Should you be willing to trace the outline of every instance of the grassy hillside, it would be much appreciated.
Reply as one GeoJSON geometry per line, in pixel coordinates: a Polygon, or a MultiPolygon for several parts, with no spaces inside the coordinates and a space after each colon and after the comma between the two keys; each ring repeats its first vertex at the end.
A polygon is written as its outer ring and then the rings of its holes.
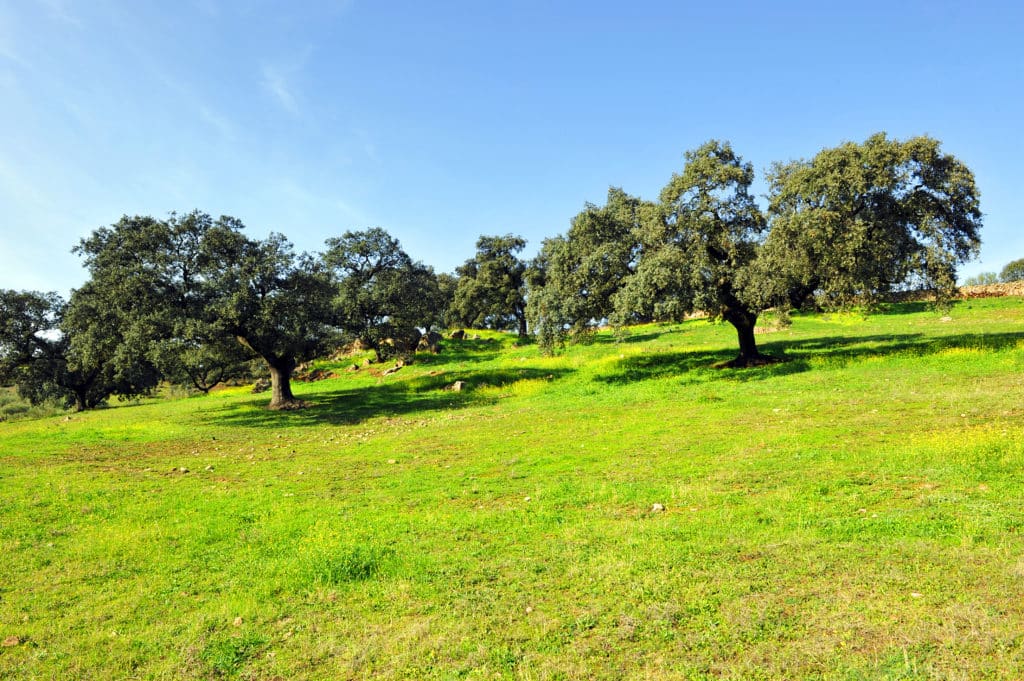
{"type": "Polygon", "coordinates": [[[1016,679],[1024,676],[1024,300],[1006,298],[960,302],[946,318],[909,303],[874,316],[797,317],[791,327],[759,336],[765,351],[787,357],[787,363],[739,372],[709,367],[735,354],[732,328],[700,322],[636,328],[620,343],[608,334],[549,359],[501,334],[446,344],[446,350],[385,378],[367,368],[295,389],[315,406],[299,412],[267,413],[264,396],[233,388],[208,396],[133,404],[84,414],[0,423],[0,677],[24,679],[345,679],[644,679],[1016,679]],[[458,379],[468,384],[461,393],[442,389],[458,379]]]}

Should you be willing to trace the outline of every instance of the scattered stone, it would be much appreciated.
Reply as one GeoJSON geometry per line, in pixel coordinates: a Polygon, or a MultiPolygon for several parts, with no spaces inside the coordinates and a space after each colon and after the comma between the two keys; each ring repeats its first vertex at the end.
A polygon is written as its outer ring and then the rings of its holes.
{"type": "Polygon", "coordinates": [[[363,361],[363,366],[370,366],[373,362],[374,361],[370,358],[365,358],[363,361]]]}
{"type": "Polygon", "coordinates": [[[450,338],[456,340],[463,340],[466,334],[465,330],[459,329],[454,331],[450,334],[450,338]]]}
{"type": "Polygon", "coordinates": [[[664,505],[660,503],[654,503],[651,508],[651,512],[654,513],[664,512],[666,510],[664,505]]]}
{"type": "Polygon", "coordinates": [[[214,466],[212,465],[207,465],[204,470],[208,471],[212,471],[214,470],[214,466]]]}
{"type": "Polygon", "coordinates": [[[528,614],[532,613],[534,609],[530,606],[527,606],[525,609],[526,614],[528,614]]]}
{"type": "Polygon", "coordinates": [[[463,391],[467,386],[466,382],[462,381],[456,381],[450,385],[446,387],[446,390],[457,392],[463,391]]]}
{"type": "Polygon", "coordinates": [[[482,337],[478,334],[473,334],[471,337],[472,340],[478,340],[482,337]]]}
{"type": "Polygon", "coordinates": [[[390,464],[396,464],[398,460],[394,459],[388,459],[387,463],[390,464]]]}
{"type": "Polygon", "coordinates": [[[388,369],[383,372],[383,375],[390,375],[395,373],[403,368],[402,362],[395,365],[395,366],[388,369]]]}
{"type": "Polygon", "coordinates": [[[918,598],[922,598],[924,594],[917,592],[912,592],[910,595],[911,597],[916,599],[918,598]]]}
{"type": "Polygon", "coordinates": [[[18,645],[22,642],[19,636],[14,635],[10,635],[5,638],[2,643],[2,647],[13,647],[18,645]]]}
{"type": "Polygon", "coordinates": [[[352,364],[348,367],[347,367],[346,371],[350,372],[354,372],[359,370],[359,368],[360,368],[358,364],[352,364]]]}
{"type": "Polygon", "coordinates": [[[241,616],[237,616],[232,622],[233,626],[238,627],[242,626],[243,622],[243,618],[241,616]]]}
{"type": "Polygon", "coordinates": [[[178,468],[178,472],[184,473],[188,473],[190,472],[188,468],[183,466],[178,468]]]}
{"type": "Polygon", "coordinates": [[[940,318],[941,323],[942,322],[948,322],[952,321],[952,317],[950,316],[944,316],[940,318]]]}
{"type": "Polygon", "coordinates": [[[523,498],[525,502],[529,502],[531,501],[531,497],[530,496],[527,496],[523,498]]]}
{"type": "Polygon", "coordinates": [[[428,351],[434,354],[438,354],[442,348],[440,343],[443,338],[441,334],[433,331],[429,331],[421,337],[417,345],[417,349],[420,350],[428,351]]]}
{"type": "Polygon", "coordinates": [[[330,371],[322,369],[309,369],[304,367],[301,371],[297,368],[293,378],[297,381],[306,382],[314,382],[337,377],[334,373],[330,371]]]}
{"type": "Polygon", "coordinates": [[[271,381],[262,377],[261,379],[257,380],[252,389],[252,393],[256,394],[268,391],[271,387],[271,381]]]}

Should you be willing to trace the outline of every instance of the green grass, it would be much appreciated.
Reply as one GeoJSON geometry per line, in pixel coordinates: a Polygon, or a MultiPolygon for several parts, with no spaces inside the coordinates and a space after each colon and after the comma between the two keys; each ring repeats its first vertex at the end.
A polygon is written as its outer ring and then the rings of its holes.
{"type": "Polygon", "coordinates": [[[1024,300],[1009,298],[960,302],[947,319],[913,304],[875,315],[796,316],[791,327],[758,336],[764,350],[789,361],[743,372],[710,368],[735,353],[732,328],[700,321],[632,329],[620,343],[608,332],[550,359],[500,333],[454,343],[391,376],[337,362],[340,378],[295,386],[312,408],[280,414],[264,410],[267,397],[236,388],[188,399],[152,400],[87,413],[0,422],[0,641],[0,678],[16,679],[505,679],[1019,679],[1024,670],[1024,300]],[[443,389],[458,379],[469,384],[461,393],[443,389]]]}

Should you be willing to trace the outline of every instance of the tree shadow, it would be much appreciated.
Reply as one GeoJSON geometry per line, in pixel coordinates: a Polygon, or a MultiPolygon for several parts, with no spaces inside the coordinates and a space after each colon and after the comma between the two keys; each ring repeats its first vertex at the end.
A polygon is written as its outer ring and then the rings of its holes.
{"type": "Polygon", "coordinates": [[[734,359],[737,350],[730,348],[715,350],[685,351],[628,357],[620,360],[612,371],[595,377],[595,381],[611,384],[620,384],[678,376],[684,384],[720,380],[746,382],[805,372],[812,368],[812,359],[825,358],[834,366],[843,366],[870,358],[901,354],[919,356],[933,355],[952,349],[967,349],[996,351],[1012,347],[1024,339],[1024,331],[994,334],[961,334],[941,337],[925,336],[919,333],[865,336],[836,336],[763,342],[759,346],[763,353],[784,360],[779,363],[741,369],[720,369],[713,366],[734,359]]]}
{"type": "MultiPolygon", "coordinates": [[[[502,398],[502,394],[487,388],[499,388],[526,380],[558,380],[573,371],[566,369],[502,369],[456,370],[343,390],[325,390],[299,395],[308,404],[306,408],[289,411],[274,411],[267,409],[267,397],[258,395],[243,405],[230,405],[208,413],[207,419],[220,425],[267,429],[308,425],[353,425],[378,416],[401,416],[494,404],[502,398]],[[451,389],[456,380],[464,383],[461,390],[451,389]]],[[[473,355],[475,361],[480,355],[473,355]]]]}

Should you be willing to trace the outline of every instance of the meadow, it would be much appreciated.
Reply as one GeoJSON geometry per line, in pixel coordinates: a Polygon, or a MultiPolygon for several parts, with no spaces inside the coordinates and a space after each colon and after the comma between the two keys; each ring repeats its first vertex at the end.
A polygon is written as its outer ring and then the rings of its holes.
{"type": "Polygon", "coordinates": [[[1020,679],[1024,670],[1024,298],[963,300],[945,314],[914,303],[890,306],[873,315],[796,315],[788,328],[766,319],[760,347],[787,362],[742,371],[712,368],[736,354],[733,328],[700,320],[632,328],[620,339],[609,331],[549,358],[505,334],[484,332],[384,377],[382,365],[345,370],[361,358],[319,364],[338,377],[294,387],[309,409],[269,413],[266,398],[240,386],[202,396],[141,400],[91,412],[15,419],[0,424],[0,679],[1020,679]]]}

